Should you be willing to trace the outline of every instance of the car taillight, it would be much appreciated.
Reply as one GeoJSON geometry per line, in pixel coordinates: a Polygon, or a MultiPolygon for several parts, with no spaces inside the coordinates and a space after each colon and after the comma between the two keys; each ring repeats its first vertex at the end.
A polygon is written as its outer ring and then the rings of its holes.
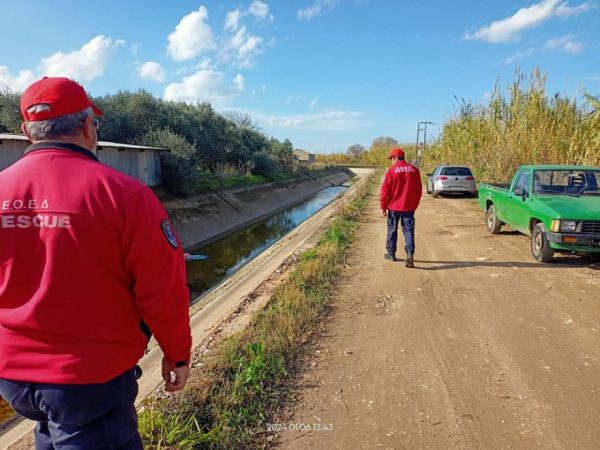
{"type": "Polygon", "coordinates": [[[438,175],[437,180],[444,181],[442,180],[446,180],[449,178],[445,176],[439,176],[438,175]]]}
{"type": "Polygon", "coordinates": [[[473,179],[474,181],[474,177],[472,176],[468,176],[464,179],[472,181],[473,179]]]}

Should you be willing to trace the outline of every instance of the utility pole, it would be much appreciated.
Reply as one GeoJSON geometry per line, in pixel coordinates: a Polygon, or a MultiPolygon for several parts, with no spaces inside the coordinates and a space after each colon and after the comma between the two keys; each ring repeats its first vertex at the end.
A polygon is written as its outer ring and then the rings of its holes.
{"type": "Polygon", "coordinates": [[[432,125],[435,123],[428,121],[422,121],[418,122],[418,126],[416,146],[417,155],[416,156],[416,165],[419,166],[423,155],[425,151],[426,147],[427,125],[432,125]],[[423,130],[423,139],[421,143],[420,139],[420,134],[423,130]]]}

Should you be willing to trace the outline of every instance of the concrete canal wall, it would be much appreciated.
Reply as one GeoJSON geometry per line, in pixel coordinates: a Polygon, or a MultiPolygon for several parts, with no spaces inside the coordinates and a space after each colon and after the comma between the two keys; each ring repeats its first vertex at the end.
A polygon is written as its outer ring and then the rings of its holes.
{"type": "Polygon", "coordinates": [[[173,222],[184,248],[208,243],[263,219],[283,209],[295,205],[327,187],[341,185],[354,176],[353,172],[344,168],[335,168],[313,177],[306,175],[294,180],[285,182],[277,182],[254,186],[233,188],[225,190],[207,193],[187,199],[168,200],[163,203],[173,222]]]}

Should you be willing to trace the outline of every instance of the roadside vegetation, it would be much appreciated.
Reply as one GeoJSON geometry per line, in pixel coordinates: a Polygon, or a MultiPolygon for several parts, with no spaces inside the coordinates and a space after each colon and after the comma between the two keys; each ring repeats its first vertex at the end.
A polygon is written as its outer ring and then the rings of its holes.
{"type": "Polygon", "coordinates": [[[268,425],[274,421],[289,391],[290,381],[294,377],[324,314],[328,311],[331,290],[358,225],[358,220],[367,203],[366,192],[362,192],[358,198],[340,210],[316,247],[304,253],[286,281],[276,291],[266,307],[256,315],[245,329],[224,342],[202,360],[202,367],[194,369],[189,385],[184,392],[168,401],[155,399],[146,404],[140,416],[140,429],[147,448],[156,450],[165,449],[187,450],[201,448],[216,449],[259,448],[267,443],[268,425]]]}
{"type": "Polygon", "coordinates": [[[439,164],[453,163],[469,165],[477,171],[480,179],[488,181],[508,181],[519,165],[526,164],[576,164],[600,166],[600,100],[587,93],[583,94],[581,102],[557,94],[549,96],[546,90],[546,76],[537,69],[528,78],[517,72],[515,81],[504,91],[497,85],[487,104],[479,105],[463,102],[458,112],[445,123],[439,138],[425,155],[425,166],[429,168],[439,164]]]}

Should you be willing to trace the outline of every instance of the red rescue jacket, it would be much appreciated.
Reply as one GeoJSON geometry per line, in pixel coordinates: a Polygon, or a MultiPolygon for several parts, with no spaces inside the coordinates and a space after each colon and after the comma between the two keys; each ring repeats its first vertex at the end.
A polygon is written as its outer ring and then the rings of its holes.
{"type": "Polygon", "coordinates": [[[419,204],[422,194],[422,184],[419,171],[417,168],[407,163],[403,160],[399,160],[386,171],[384,180],[380,190],[380,206],[382,210],[387,210],[404,212],[409,211],[415,211],[419,204]]]}
{"type": "Polygon", "coordinates": [[[142,317],[152,331],[169,362],[174,365],[189,361],[191,346],[189,315],[189,294],[186,284],[185,264],[181,246],[161,204],[151,190],[142,183],[98,162],[94,154],[76,145],[47,141],[30,146],[22,159],[0,173],[0,377],[20,381],[70,384],[103,383],[133,367],[143,354],[146,346],[146,338],[139,327],[142,317]]]}

